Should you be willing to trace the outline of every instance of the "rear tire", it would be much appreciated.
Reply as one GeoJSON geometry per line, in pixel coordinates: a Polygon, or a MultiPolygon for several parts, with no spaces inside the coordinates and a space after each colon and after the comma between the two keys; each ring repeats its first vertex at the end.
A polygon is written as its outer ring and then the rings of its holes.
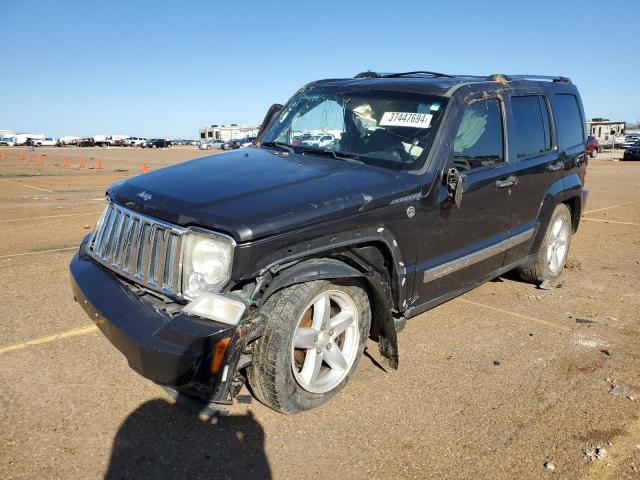
{"type": "Polygon", "coordinates": [[[367,294],[360,286],[341,282],[315,281],[290,286],[272,295],[260,310],[266,321],[264,333],[256,342],[253,357],[253,362],[247,369],[247,375],[253,394],[264,404],[281,413],[291,414],[314,408],[327,402],[344,387],[355,371],[366,344],[371,321],[371,312],[367,294]]]}
{"type": "Polygon", "coordinates": [[[598,153],[598,150],[595,148],[591,151],[590,156],[592,158],[596,158],[598,153]]]}
{"type": "Polygon", "coordinates": [[[529,282],[536,283],[541,283],[545,281],[552,282],[558,279],[562,273],[567,257],[571,240],[572,227],[571,214],[569,209],[566,204],[558,204],[555,208],[550,220],[543,240],[532,264],[519,268],[518,271],[522,279],[529,282]]]}

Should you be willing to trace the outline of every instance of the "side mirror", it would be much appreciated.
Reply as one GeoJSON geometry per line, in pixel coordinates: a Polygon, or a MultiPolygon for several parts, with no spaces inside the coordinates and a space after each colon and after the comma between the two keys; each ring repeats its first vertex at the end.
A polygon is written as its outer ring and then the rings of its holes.
{"type": "Polygon", "coordinates": [[[447,172],[446,181],[447,187],[449,194],[449,198],[452,199],[456,206],[460,208],[462,200],[462,196],[464,191],[464,185],[466,176],[458,171],[458,169],[454,167],[450,167],[447,172]]]}
{"type": "Polygon", "coordinates": [[[263,134],[283,108],[283,104],[273,104],[269,109],[265,116],[257,135],[256,141],[260,142],[263,134]]]}

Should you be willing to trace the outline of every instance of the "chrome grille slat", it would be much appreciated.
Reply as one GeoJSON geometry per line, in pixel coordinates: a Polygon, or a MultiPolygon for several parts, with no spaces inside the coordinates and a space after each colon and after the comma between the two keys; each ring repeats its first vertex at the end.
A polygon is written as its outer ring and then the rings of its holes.
{"type": "Polygon", "coordinates": [[[137,273],[138,258],[140,251],[140,246],[142,230],[142,221],[140,218],[136,218],[135,223],[135,230],[132,235],[131,246],[131,254],[130,259],[128,263],[129,268],[128,271],[134,277],[137,273]]]}
{"type": "Polygon", "coordinates": [[[141,240],[139,246],[140,251],[138,257],[138,262],[136,270],[136,276],[143,279],[148,277],[150,255],[150,251],[149,242],[150,236],[151,224],[147,222],[143,222],[141,240]]]}
{"type": "Polygon", "coordinates": [[[181,275],[182,266],[181,262],[182,260],[181,256],[182,248],[182,236],[175,236],[172,245],[172,259],[169,276],[170,278],[171,288],[174,290],[181,290],[181,280],[180,273],[181,275]]]}
{"type": "Polygon", "coordinates": [[[153,219],[110,202],[98,223],[89,246],[89,252],[94,259],[117,273],[140,284],[160,291],[168,295],[180,297],[181,251],[182,234],[187,230],[182,228],[153,219]]]}
{"type": "Polygon", "coordinates": [[[119,212],[119,213],[114,222],[113,231],[111,236],[109,248],[107,257],[111,261],[113,266],[117,268],[117,255],[119,247],[119,243],[121,242],[122,228],[125,216],[124,212],[119,212]]]}
{"type": "Polygon", "coordinates": [[[156,286],[166,287],[164,279],[165,267],[165,261],[167,254],[167,244],[170,233],[165,230],[158,230],[156,240],[155,253],[153,265],[153,272],[152,279],[156,286]]]}
{"type": "Polygon", "coordinates": [[[104,248],[108,235],[110,231],[113,220],[116,213],[115,210],[108,212],[108,213],[103,224],[103,228],[101,234],[99,235],[99,239],[95,247],[97,256],[103,257],[104,248]]]}
{"type": "Polygon", "coordinates": [[[126,267],[125,262],[130,233],[131,229],[132,221],[132,217],[129,215],[125,215],[125,221],[122,228],[118,246],[117,251],[117,255],[115,264],[118,268],[123,269],[126,267]]]}

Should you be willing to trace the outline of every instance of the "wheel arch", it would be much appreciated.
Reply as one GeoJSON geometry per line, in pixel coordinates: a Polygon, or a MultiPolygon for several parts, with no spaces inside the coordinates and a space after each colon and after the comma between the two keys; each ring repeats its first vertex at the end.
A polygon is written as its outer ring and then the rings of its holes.
{"type": "Polygon", "coordinates": [[[561,203],[566,204],[570,211],[572,220],[572,233],[577,231],[582,213],[582,184],[578,174],[571,174],[558,179],[551,183],[544,196],[537,216],[537,220],[539,225],[531,249],[534,253],[538,249],[544,237],[547,225],[551,217],[556,206],[561,203]]]}
{"type": "Polygon", "coordinates": [[[385,241],[372,241],[347,246],[315,255],[290,263],[274,272],[270,271],[258,278],[253,298],[257,306],[263,305],[273,294],[292,285],[317,280],[327,280],[350,279],[360,283],[368,295],[372,312],[370,337],[378,343],[380,351],[392,368],[397,368],[399,359],[395,322],[393,313],[402,293],[394,286],[394,280],[403,275],[398,269],[391,250],[385,241]]]}

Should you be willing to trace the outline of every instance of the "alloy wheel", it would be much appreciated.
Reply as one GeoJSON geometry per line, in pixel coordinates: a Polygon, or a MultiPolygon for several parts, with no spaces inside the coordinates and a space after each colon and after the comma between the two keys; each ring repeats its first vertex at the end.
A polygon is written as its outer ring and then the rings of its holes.
{"type": "Polygon", "coordinates": [[[327,393],[341,383],[348,373],[357,357],[359,345],[358,309],[350,296],[339,290],[329,290],[321,293],[308,304],[296,325],[291,350],[292,369],[296,380],[303,389],[315,393],[327,393]]]}

